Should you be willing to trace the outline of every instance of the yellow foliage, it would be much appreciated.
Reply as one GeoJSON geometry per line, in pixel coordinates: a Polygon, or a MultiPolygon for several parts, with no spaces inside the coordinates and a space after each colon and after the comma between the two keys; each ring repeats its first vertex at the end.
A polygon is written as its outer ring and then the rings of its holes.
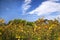
{"type": "Polygon", "coordinates": [[[2,35],[1,31],[0,34],[1,35],[2,35]]]}
{"type": "Polygon", "coordinates": [[[36,28],[34,28],[34,31],[36,31],[36,28]]]}
{"type": "MultiPolygon", "coordinates": [[[[15,23],[11,22],[8,26],[8,24],[3,27],[5,28],[1,27],[0,28],[0,32],[1,30],[0,35],[4,36],[3,37],[4,39],[4,37],[8,38],[6,37],[7,36],[8,36],[9,40],[11,37],[10,35],[14,35],[12,36],[19,39],[17,40],[20,40],[20,38],[24,38],[26,37],[27,38],[28,36],[28,40],[32,40],[32,37],[33,38],[37,38],[36,39],[37,40],[53,40],[52,37],[54,38],[55,36],[59,36],[60,30],[60,24],[58,25],[54,24],[52,20],[48,21],[50,20],[46,21],[49,23],[45,23],[44,19],[40,20],[39,21],[39,23],[37,20],[38,23],[35,22],[34,25],[32,22],[32,25],[26,23],[26,25],[24,21],[18,21],[18,24],[17,21],[13,22],[15,23]],[[41,21],[43,20],[43,22],[40,22],[41,21]],[[49,30],[52,29],[54,30],[49,30]],[[17,24],[15,24],[16,22],[17,24]],[[22,25],[23,23],[23,27],[22,25]],[[5,34],[6,34],[6,36],[5,36],[5,34]],[[20,22],[21,22],[21,23],[20,24],[20,22]],[[42,26],[42,24],[43,24],[43,25],[42,26]],[[46,29],[47,28],[49,29],[46,29]],[[16,33],[15,34],[15,32],[16,32],[16,33]],[[59,35],[56,35],[57,34],[59,35]],[[52,39],[49,39],[50,38],[52,39]],[[3,35],[2,35],[2,34],[3,34],[3,35]]],[[[60,37],[56,37],[56,39],[60,40],[60,37]]],[[[4,40],[6,40],[5,38],[4,40]]],[[[35,40],[35,39],[33,39],[33,40],[35,40]]],[[[13,40],[13,39],[12,38],[12,40],[13,40]]],[[[27,39],[25,39],[25,40],[26,40],[27,39]]]]}
{"type": "Polygon", "coordinates": [[[41,27],[37,27],[38,30],[42,28],[41,27]]]}
{"type": "Polygon", "coordinates": [[[40,40],[40,38],[37,39],[40,40]]]}
{"type": "Polygon", "coordinates": [[[26,33],[26,31],[23,32],[26,33]]]}
{"type": "Polygon", "coordinates": [[[23,32],[23,29],[20,31],[23,32]]]}
{"type": "Polygon", "coordinates": [[[2,19],[0,19],[0,23],[4,23],[5,21],[2,19]]]}
{"type": "Polygon", "coordinates": [[[53,24],[48,28],[51,29],[56,25],[53,24]]]}
{"type": "Polygon", "coordinates": [[[28,30],[27,32],[29,32],[28,30]]]}
{"type": "Polygon", "coordinates": [[[16,38],[20,38],[20,36],[16,35],[16,38]]]}
{"type": "Polygon", "coordinates": [[[49,30],[53,28],[51,27],[53,26],[49,27],[49,30]]]}
{"type": "Polygon", "coordinates": [[[60,40],[60,37],[58,37],[58,40],[60,40]]]}
{"type": "Polygon", "coordinates": [[[0,30],[2,30],[2,27],[0,27],[0,30]]]}
{"type": "Polygon", "coordinates": [[[48,26],[45,26],[45,28],[48,28],[48,26]]]}

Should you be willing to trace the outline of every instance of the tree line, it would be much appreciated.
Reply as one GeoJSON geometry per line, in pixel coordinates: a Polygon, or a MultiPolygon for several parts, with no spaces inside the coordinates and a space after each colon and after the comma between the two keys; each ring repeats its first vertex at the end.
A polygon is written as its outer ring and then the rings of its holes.
{"type": "Polygon", "coordinates": [[[51,20],[49,20],[41,18],[33,22],[25,21],[27,20],[17,19],[11,20],[6,24],[4,20],[5,19],[0,19],[0,40],[60,40],[60,23],[57,19],[51,20]]]}

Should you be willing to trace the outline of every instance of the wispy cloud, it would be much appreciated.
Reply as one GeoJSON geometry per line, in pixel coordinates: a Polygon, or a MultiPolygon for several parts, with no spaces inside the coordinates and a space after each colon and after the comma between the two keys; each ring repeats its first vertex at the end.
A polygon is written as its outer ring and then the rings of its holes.
{"type": "Polygon", "coordinates": [[[44,15],[44,14],[48,15],[54,12],[60,12],[60,3],[53,2],[49,1],[44,1],[46,2],[42,2],[42,4],[32,11],[28,13],[31,14],[36,14],[40,16],[40,15],[44,15]]]}
{"type": "Polygon", "coordinates": [[[45,19],[49,19],[50,21],[50,19],[54,20],[55,19],[60,18],[60,15],[52,16],[53,15],[51,15],[45,16],[45,19]]]}
{"type": "Polygon", "coordinates": [[[31,6],[30,4],[31,2],[31,0],[25,0],[22,6],[22,11],[24,15],[31,6]]]}
{"type": "Polygon", "coordinates": [[[49,0],[47,1],[52,1],[57,2],[55,1],[60,1],[60,0],[49,0]]]}

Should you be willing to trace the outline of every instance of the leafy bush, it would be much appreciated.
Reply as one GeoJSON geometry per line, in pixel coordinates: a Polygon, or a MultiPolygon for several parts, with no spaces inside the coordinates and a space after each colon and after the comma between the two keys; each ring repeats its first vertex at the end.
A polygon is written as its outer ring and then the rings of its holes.
{"type": "Polygon", "coordinates": [[[0,40],[60,40],[60,22],[59,21],[55,19],[56,20],[52,20],[42,19],[38,19],[37,21],[33,22],[29,22],[25,20],[17,19],[9,21],[8,24],[6,24],[3,22],[5,21],[0,19],[1,20],[0,23],[0,40]]]}

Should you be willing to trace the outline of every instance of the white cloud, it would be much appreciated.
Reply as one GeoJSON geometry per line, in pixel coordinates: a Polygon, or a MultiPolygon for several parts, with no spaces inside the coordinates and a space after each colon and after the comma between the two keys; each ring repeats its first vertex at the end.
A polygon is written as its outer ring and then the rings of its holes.
{"type": "Polygon", "coordinates": [[[30,12],[28,13],[31,14],[36,14],[40,16],[41,15],[47,14],[48,15],[54,12],[60,12],[60,3],[57,3],[49,1],[44,1],[46,2],[42,2],[42,4],[37,7],[37,8],[30,12]]]}
{"type": "Polygon", "coordinates": [[[32,6],[28,4],[32,3],[31,2],[31,0],[25,0],[23,5],[22,6],[22,10],[23,14],[25,14],[27,10],[32,6]]]}
{"type": "Polygon", "coordinates": [[[57,16],[48,15],[50,16],[45,16],[45,19],[49,19],[50,21],[50,19],[54,20],[55,19],[60,18],[60,15],[55,15],[57,16]]]}
{"type": "Polygon", "coordinates": [[[50,1],[60,1],[60,0],[47,0],[50,1]]]}

